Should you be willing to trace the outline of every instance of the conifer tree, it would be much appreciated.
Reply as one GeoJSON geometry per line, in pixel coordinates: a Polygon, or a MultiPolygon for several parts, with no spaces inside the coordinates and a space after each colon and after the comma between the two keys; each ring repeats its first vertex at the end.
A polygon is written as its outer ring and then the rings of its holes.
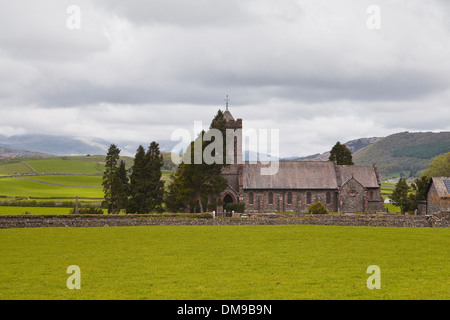
{"type": "Polygon", "coordinates": [[[163,164],[163,158],[159,150],[159,146],[156,142],[152,142],[146,153],[142,146],[139,146],[136,153],[130,179],[130,198],[127,209],[127,213],[149,213],[155,210],[162,213],[162,206],[164,191],[164,183],[161,179],[162,173],[161,169],[163,164]]]}
{"type": "Polygon", "coordinates": [[[105,170],[102,183],[104,192],[105,202],[108,209],[108,213],[114,213],[114,209],[117,205],[117,196],[118,196],[116,192],[117,188],[115,185],[117,174],[118,167],[117,163],[119,158],[120,150],[115,144],[111,144],[108,150],[107,155],[105,161],[105,170]]]}
{"type": "MultiPolygon", "coordinates": [[[[225,143],[226,139],[225,134],[225,121],[223,114],[220,110],[211,122],[210,129],[219,129],[222,135],[223,147],[222,153],[223,157],[222,160],[211,164],[207,164],[203,156],[206,148],[211,145],[215,141],[204,141],[205,132],[203,131],[195,141],[191,142],[185,157],[190,157],[190,161],[186,161],[180,164],[174,177],[174,180],[169,188],[171,194],[167,199],[176,202],[168,205],[176,207],[183,202],[188,208],[193,207],[195,203],[198,204],[199,212],[204,213],[204,206],[208,201],[208,199],[216,199],[226,187],[227,183],[226,179],[221,176],[221,171],[225,163],[225,143]],[[195,152],[201,152],[202,156],[202,162],[195,164],[195,152]],[[195,150],[195,145],[201,146],[201,150],[195,150]]],[[[213,149],[212,156],[220,150],[213,149]]]]}
{"type": "Polygon", "coordinates": [[[352,155],[349,149],[338,141],[333,147],[330,152],[329,161],[336,161],[338,165],[352,165],[354,164],[352,160],[352,155]]]}
{"type": "Polygon", "coordinates": [[[147,207],[148,213],[155,210],[159,212],[163,211],[162,205],[163,201],[164,189],[164,183],[161,179],[162,173],[161,169],[163,165],[163,158],[160,152],[159,148],[159,144],[153,141],[150,145],[146,155],[146,166],[145,171],[147,175],[147,184],[146,191],[147,203],[147,207]]]}
{"type": "Polygon", "coordinates": [[[128,202],[129,190],[129,186],[126,167],[125,162],[121,160],[118,168],[115,175],[114,183],[114,187],[116,195],[117,200],[116,205],[116,212],[119,213],[121,209],[126,209],[128,202]]]}
{"type": "Polygon", "coordinates": [[[410,188],[407,183],[405,178],[400,178],[393,191],[390,197],[391,201],[391,203],[395,205],[396,206],[400,207],[402,213],[403,213],[411,208],[412,201],[408,194],[410,188]]]}
{"type": "Polygon", "coordinates": [[[146,211],[145,206],[146,199],[145,190],[145,177],[146,157],[144,148],[140,145],[137,150],[134,160],[130,177],[130,197],[127,208],[127,213],[143,213],[146,211]]]}

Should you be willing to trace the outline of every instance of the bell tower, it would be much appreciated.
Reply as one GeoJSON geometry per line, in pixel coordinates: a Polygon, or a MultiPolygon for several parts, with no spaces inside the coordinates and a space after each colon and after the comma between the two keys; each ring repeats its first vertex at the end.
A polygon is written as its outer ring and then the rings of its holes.
{"type": "MultiPolygon", "coordinates": [[[[243,195],[241,194],[242,188],[242,169],[243,165],[242,150],[242,119],[235,119],[232,115],[228,108],[229,102],[228,94],[226,98],[226,109],[223,115],[226,122],[226,141],[227,161],[224,167],[223,167],[221,175],[227,180],[228,184],[221,196],[224,203],[235,203],[243,201],[243,195]],[[232,147],[229,147],[231,143],[232,147]]],[[[222,208],[217,211],[221,212],[223,208],[222,208]]]]}
{"type": "Polygon", "coordinates": [[[226,109],[223,115],[226,121],[227,137],[227,164],[243,164],[242,151],[242,119],[237,119],[235,120],[228,108],[229,101],[228,94],[225,100],[226,102],[226,109]],[[228,145],[229,142],[233,143],[233,148],[229,148],[228,145]]]}

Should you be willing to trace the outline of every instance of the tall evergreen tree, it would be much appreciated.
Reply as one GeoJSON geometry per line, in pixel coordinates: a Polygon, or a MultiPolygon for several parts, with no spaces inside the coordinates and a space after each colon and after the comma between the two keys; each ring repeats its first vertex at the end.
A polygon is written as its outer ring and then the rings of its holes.
{"type": "Polygon", "coordinates": [[[141,144],[138,148],[135,156],[131,174],[130,177],[130,197],[127,208],[127,213],[143,213],[147,211],[145,206],[146,200],[145,180],[146,162],[146,154],[144,149],[141,144]]]}
{"type": "Polygon", "coordinates": [[[117,195],[116,191],[117,189],[116,185],[116,181],[118,166],[118,162],[120,150],[115,144],[111,144],[108,150],[105,161],[105,170],[102,183],[104,192],[105,202],[108,209],[108,213],[114,213],[117,206],[117,195]]]}
{"type": "Polygon", "coordinates": [[[330,152],[329,160],[332,161],[337,161],[338,166],[339,165],[352,165],[354,164],[352,160],[352,155],[349,149],[338,141],[333,147],[330,152]]]}
{"type": "Polygon", "coordinates": [[[125,209],[127,207],[128,203],[129,189],[129,185],[126,167],[125,162],[121,160],[118,168],[115,175],[114,183],[114,187],[116,195],[117,200],[116,205],[116,212],[119,213],[121,209],[125,209]]]}
{"type": "Polygon", "coordinates": [[[147,202],[147,208],[149,212],[156,210],[156,211],[161,212],[163,211],[162,205],[163,201],[164,189],[164,183],[161,179],[162,173],[161,169],[163,165],[163,158],[160,152],[159,148],[159,144],[153,141],[150,145],[146,155],[146,174],[148,175],[146,192],[147,202]]]}
{"type": "Polygon", "coordinates": [[[214,163],[206,163],[203,156],[207,147],[210,152],[213,157],[218,150],[209,148],[216,140],[208,141],[204,140],[205,132],[203,131],[196,140],[191,143],[185,156],[190,156],[190,163],[187,161],[180,164],[174,177],[174,180],[169,188],[171,191],[169,199],[175,202],[168,206],[177,206],[181,203],[184,203],[186,207],[191,208],[197,203],[200,212],[204,212],[204,208],[209,199],[217,199],[222,191],[226,188],[227,183],[226,179],[221,176],[221,171],[225,163],[225,144],[226,140],[225,131],[225,121],[223,114],[220,110],[211,122],[210,129],[217,129],[221,131],[223,144],[219,146],[224,150],[220,150],[223,156],[222,161],[218,161],[214,163]],[[195,165],[195,151],[202,153],[202,162],[195,165]],[[196,145],[201,147],[201,150],[195,150],[196,145]]]}
{"type": "Polygon", "coordinates": [[[130,193],[131,197],[128,204],[127,213],[148,213],[155,210],[162,213],[162,206],[164,191],[164,183],[161,179],[162,173],[161,169],[163,164],[163,158],[159,150],[159,146],[156,142],[152,142],[146,153],[142,146],[139,147],[135,156],[134,163],[130,177],[130,193]]]}

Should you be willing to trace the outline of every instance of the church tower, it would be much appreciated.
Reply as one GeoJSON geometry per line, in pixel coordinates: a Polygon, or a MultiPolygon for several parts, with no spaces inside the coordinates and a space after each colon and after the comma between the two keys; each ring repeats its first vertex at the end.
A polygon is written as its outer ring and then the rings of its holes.
{"type": "Polygon", "coordinates": [[[233,141],[233,149],[227,147],[228,152],[227,156],[234,158],[232,161],[228,160],[227,163],[230,164],[242,164],[242,119],[237,119],[235,120],[228,108],[229,99],[227,94],[226,103],[226,109],[223,115],[226,122],[227,136],[227,142],[233,141]]]}
{"type": "Polygon", "coordinates": [[[229,148],[227,144],[227,163],[222,170],[222,176],[227,180],[228,184],[221,196],[225,206],[229,203],[238,203],[242,201],[244,196],[239,193],[242,189],[242,168],[243,164],[242,151],[242,119],[234,119],[234,118],[228,108],[229,101],[228,94],[226,100],[226,109],[224,113],[224,119],[226,120],[227,138],[227,142],[233,142],[233,148],[229,148]]]}

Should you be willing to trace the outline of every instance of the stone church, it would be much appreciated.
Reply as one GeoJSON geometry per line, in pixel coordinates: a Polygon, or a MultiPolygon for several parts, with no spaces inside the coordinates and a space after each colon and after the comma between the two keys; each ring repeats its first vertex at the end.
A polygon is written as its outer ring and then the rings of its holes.
{"type": "MultiPolygon", "coordinates": [[[[243,138],[236,137],[234,143],[234,164],[227,164],[222,171],[222,175],[228,182],[226,189],[221,195],[224,203],[244,203],[246,213],[307,212],[312,203],[321,202],[329,212],[384,212],[384,201],[381,195],[381,184],[376,165],[369,166],[339,165],[332,161],[279,161],[277,173],[272,175],[261,175],[261,168],[266,165],[259,163],[254,164],[237,160],[242,158],[242,141],[236,141],[243,138]]],[[[235,119],[228,110],[228,103],[224,116],[228,129],[242,129],[242,119],[235,119]]],[[[217,212],[223,214],[223,206],[217,212]]]]}

